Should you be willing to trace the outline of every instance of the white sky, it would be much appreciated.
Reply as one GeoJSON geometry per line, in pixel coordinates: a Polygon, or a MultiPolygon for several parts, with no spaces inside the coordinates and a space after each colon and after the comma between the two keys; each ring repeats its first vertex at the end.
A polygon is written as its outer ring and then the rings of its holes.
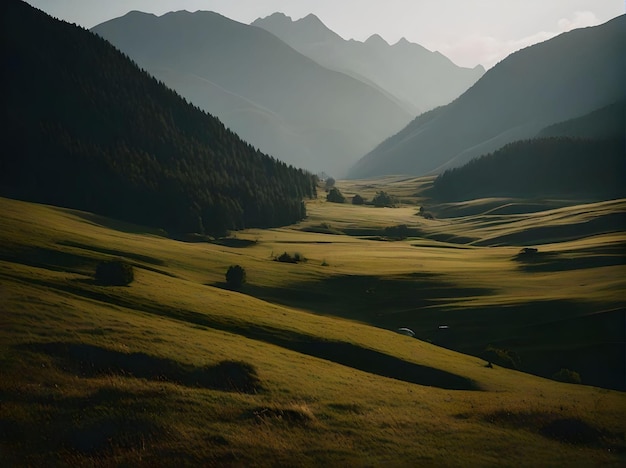
{"type": "Polygon", "coordinates": [[[250,23],[255,19],[279,11],[297,19],[312,13],[319,17],[328,27],[346,39],[364,40],[375,32],[392,44],[404,37],[431,50],[438,50],[459,65],[470,67],[480,64],[489,68],[516,50],[548,39],[571,29],[601,24],[625,12],[626,0],[26,0],[32,5],[58,18],[89,28],[107,20],[123,15],[132,9],[159,14],[179,10],[210,10],[244,23],[250,23]]]}

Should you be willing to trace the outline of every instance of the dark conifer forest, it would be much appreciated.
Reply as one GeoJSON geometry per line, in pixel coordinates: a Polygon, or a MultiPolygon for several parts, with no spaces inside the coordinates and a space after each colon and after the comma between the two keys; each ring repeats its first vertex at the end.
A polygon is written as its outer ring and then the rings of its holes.
{"type": "Polygon", "coordinates": [[[79,209],[162,228],[174,233],[195,232],[217,234],[229,229],[276,226],[293,223],[306,216],[303,198],[315,195],[315,177],[266,155],[241,140],[218,120],[192,105],[149,75],[105,40],[80,27],[56,20],[20,1],[10,0],[2,3],[1,29],[4,94],[2,136],[4,148],[0,157],[0,195],[79,209]]]}
{"type": "Polygon", "coordinates": [[[626,195],[626,161],[624,157],[626,146],[624,138],[584,139],[565,137],[555,137],[519,141],[511,143],[492,153],[473,160],[462,167],[447,170],[436,179],[433,188],[433,195],[442,200],[468,200],[474,198],[499,196],[532,197],[554,196],[600,200],[622,197],[626,195]]]}

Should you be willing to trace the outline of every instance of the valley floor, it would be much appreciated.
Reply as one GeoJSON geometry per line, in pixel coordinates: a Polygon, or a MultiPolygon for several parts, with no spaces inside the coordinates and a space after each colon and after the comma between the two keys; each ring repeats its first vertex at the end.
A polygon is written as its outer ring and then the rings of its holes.
{"type": "Polygon", "coordinates": [[[358,193],[367,198],[383,188],[401,199],[397,208],[331,204],[321,198],[308,203],[308,219],[288,228],[243,231],[218,241],[190,243],[169,239],[160,231],[71,210],[0,198],[0,252],[0,458],[4,465],[116,465],[120,464],[246,466],[390,465],[399,466],[583,466],[626,463],[625,331],[626,283],[626,200],[574,204],[563,200],[484,200],[440,206],[418,196],[427,179],[390,179],[338,183],[345,195],[358,193]],[[110,258],[122,258],[133,265],[136,279],[128,286],[102,286],[92,279],[97,263],[110,258]],[[235,263],[245,268],[248,281],[237,291],[226,286],[224,274],[235,263]],[[582,386],[548,379],[564,367],[580,375],[582,386]],[[274,260],[285,252],[306,261],[288,264],[274,260]],[[416,339],[394,332],[402,326],[414,330],[416,339]],[[416,215],[424,202],[433,219],[416,215]]]}

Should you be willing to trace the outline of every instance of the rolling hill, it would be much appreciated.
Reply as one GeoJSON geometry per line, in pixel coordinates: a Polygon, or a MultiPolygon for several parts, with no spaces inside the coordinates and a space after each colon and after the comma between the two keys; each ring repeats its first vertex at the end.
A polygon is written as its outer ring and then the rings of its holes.
{"type": "Polygon", "coordinates": [[[345,40],[325,26],[317,16],[311,14],[296,21],[281,13],[276,13],[267,17],[255,20],[252,25],[265,29],[278,37],[296,50],[328,68],[342,72],[374,84],[391,94],[405,105],[412,115],[416,115],[452,101],[475,83],[485,72],[481,65],[471,69],[457,66],[439,52],[432,52],[417,44],[411,43],[404,38],[394,45],[390,45],[377,35],[373,35],[365,41],[345,40]]]}
{"type": "Polygon", "coordinates": [[[403,130],[385,141],[355,164],[349,174],[355,178],[389,174],[411,174],[416,175],[439,172],[448,168],[462,165],[475,157],[494,151],[510,142],[530,138],[549,125],[579,117],[623,99],[626,94],[626,69],[623,58],[626,54],[626,16],[623,15],[599,26],[575,30],[512,54],[491,69],[472,87],[452,103],[419,116],[403,130]]]}
{"type": "Polygon", "coordinates": [[[315,195],[315,181],[312,175],[262,154],[230,131],[218,120],[186,102],[178,95],[144,72],[106,41],[79,27],[55,20],[24,3],[13,0],[3,3],[2,53],[5,65],[4,83],[11,92],[5,97],[3,109],[4,121],[1,132],[5,147],[0,158],[0,195],[87,210],[165,229],[174,233],[201,232],[216,234],[228,229],[293,223],[305,215],[302,198],[315,195]]]}
{"type": "Polygon", "coordinates": [[[315,171],[343,175],[349,166],[381,140],[406,125],[412,115],[378,89],[341,73],[327,69],[299,53],[267,31],[230,20],[216,13],[178,11],[158,17],[150,14],[134,12],[98,25],[92,30],[126,53],[142,67],[198,106],[219,117],[228,126],[256,147],[286,162],[315,171]]]}
{"type": "MultiPolygon", "coordinates": [[[[6,465],[162,465],[268,466],[413,465],[417,460],[437,466],[502,465],[503,455],[511,466],[622,464],[624,453],[625,393],[589,385],[624,389],[624,234],[593,222],[625,212],[624,200],[557,209],[530,216],[481,213],[452,220],[421,220],[412,205],[392,210],[310,201],[308,227],[325,222],[339,228],[367,229],[405,223],[422,230],[426,236],[387,242],[362,236],[303,232],[305,226],[241,232],[232,244],[179,242],[156,235],[148,228],[84,212],[0,198],[0,271],[3,325],[0,329],[0,454],[6,465]],[[485,344],[520,354],[522,367],[550,376],[563,367],[579,372],[585,386],[557,382],[489,363],[482,356],[485,344]],[[135,281],[128,286],[102,286],[92,279],[97,263],[111,258],[122,258],[135,268],[135,281]],[[224,288],[224,271],[235,262],[248,270],[248,282],[239,292],[224,288]],[[530,238],[543,243],[536,262],[520,262],[517,252],[530,238]],[[273,261],[270,252],[297,249],[309,260],[298,265],[273,261]],[[474,237],[474,245],[434,240],[442,235],[474,237]],[[410,326],[420,339],[395,334],[397,326],[410,326]],[[439,346],[464,349],[468,356],[439,346]],[[578,226],[594,226],[582,234],[578,226]],[[557,240],[568,232],[570,241],[557,240]]],[[[416,180],[384,180],[382,186],[367,180],[372,191],[383,187],[396,195],[415,189],[416,180]]]]}

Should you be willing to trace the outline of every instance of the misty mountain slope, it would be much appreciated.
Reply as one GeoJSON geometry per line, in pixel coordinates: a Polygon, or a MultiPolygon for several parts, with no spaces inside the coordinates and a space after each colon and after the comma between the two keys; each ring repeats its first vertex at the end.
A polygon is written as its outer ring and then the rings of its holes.
{"type": "Polygon", "coordinates": [[[200,76],[185,73],[170,69],[152,69],[152,75],[174,89],[181,90],[180,94],[189,101],[203,109],[211,109],[211,113],[219,116],[220,120],[229,128],[237,128],[237,134],[245,140],[255,142],[255,146],[261,147],[269,154],[290,154],[291,164],[297,167],[306,167],[314,157],[309,145],[304,146],[303,141],[307,142],[305,132],[296,133],[295,129],[278,114],[252,101],[234,93],[200,76]],[[301,148],[296,153],[292,150],[297,147],[301,148]]]}
{"type": "Polygon", "coordinates": [[[380,145],[360,160],[351,170],[350,176],[355,178],[397,173],[420,175],[434,172],[461,165],[478,156],[494,151],[512,141],[533,137],[546,126],[580,116],[622,99],[626,96],[626,73],[624,59],[626,55],[626,16],[621,16],[600,26],[575,30],[512,54],[486,73],[474,86],[453,102],[437,111],[437,115],[429,119],[417,118],[406,128],[380,145]]]}
{"type": "Polygon", "coordinates": [[[271,148],[273,155],[290,163],[303,161],[302,155],[310,154],[305,167],[337,174],[344,172],[358,157],[383,139],[402,128],[410,119],[410,114],[378,90],[344,74],[326,69],[293,49],[267,31],[230,20],[216,13],[179,11],[158,17],[136,11],[96,26],[93,31],[111,42],[147,70],[160,76],[166,84],[185,96],[194,95],[193,103],[230,122],[231,128],[263,151],[269,151],[262,141],[283,142],[271,148]],[[217,96],[215,86],[249,101],[250,107],[236,110],[220,107],[226,99],[217,96]],[[192,75],[208,81],[206,90],[202,90],[197,79],[191,88],[182,80],[159,74],[159,70],[175,70],[177,74],[192,75]],[[251,122],[251,114],[255,114],[258,108],[266,109],[278,117],[265,119],[262,139],[257,138],[259,132],[251,122]]]}
{"type": "Polygon", "coordinates": [[[566,137],[589,138],[623,138],[626,134],[626,100],[622,100],[599,109],[579,117],[551,125],[543,129],[538,133],[537,137],[554,137],[559,136],[566,137]]]}
{"type": "Polygon", "coordinates": [[[5,147],[0,157],[0,195],[89,211],[178,233],[197,232],[220,234],[225,230],[254,226],[274,226],[294,223],[306,215],[302,198],[315,196],[315,179],[311,174],[264,155],[230,131],[216,118],[187,103],[177,94],[140,69],[108,42],[84,29],[56,20],[22,2],[11,0],[2,4],[2,27],[0,31],[4,84],[12,91],[5,96],[0,134],[5,147]]]}
{"type": "Polygon", "coordinates": [[[562,137],[539,138],[510,143],[493,153],[474,159],[465,165],[446,171],[435,179],[432,193],[437,199],[458,201],[492,197],[508,197],[531,198],[557,197],[566,199],[605,200],[626,197],[626,175],[625,138],[623,134],[620,138],[597,140],[562,137]]]}
{"type": "Polygon", "coordinates": [[[276,13],[267,17],[255,20],[252,25],[262,28],[272,33],[300,52],[326,67],[346,73],[366,81],[374,83],[389,92],[408,106],[414,115],[448,103],[460,95],[479,79],[485,72],[481,65],[471,69],[457,66],[447,58],[438,52],[432,52],[417,44],[411,43],[404,38],[394,45],[390,45],[377,35],[372,36],[364,42],[352,40],[345,40],[329,29],[315,16],[311,14],[296,21],[281,13],[276,13]]]}

